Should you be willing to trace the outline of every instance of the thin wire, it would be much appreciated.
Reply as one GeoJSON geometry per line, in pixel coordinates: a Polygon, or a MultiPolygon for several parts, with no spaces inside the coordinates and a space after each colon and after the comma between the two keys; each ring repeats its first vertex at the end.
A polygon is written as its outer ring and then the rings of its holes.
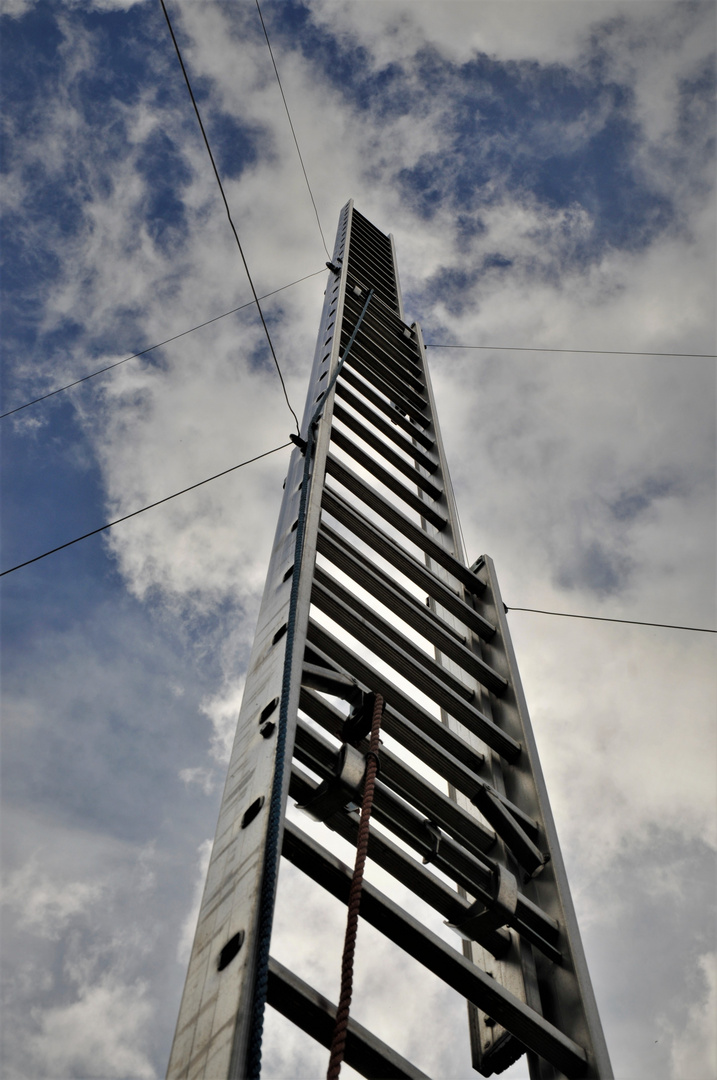
{"type": "Polygon", "coordinates": [[[230,226],[234,235],[267,339],[282,387],[287,405],[296,423],[297,434],[301,434],[298,417],[290,402],[281,370],[254,285],[237,231],[233,221],[223,186],[208,139],[174,32],[164,0],[160,1],[175,49],[206,147],[220,191],[230,226]]]}
{"type": "Polygon", "coordinates": [[[269,51],[291,130],[313,207],[327,258],[332,259],[327,246],[314,196],[311,188],[296,134],[289,110],[271,45],[259,3],[259,0],[255,0],[265,38],[269,51]]]}
{"type": "Polygon", "coordinates": [[[667,357],[706,358],[717,358],[717,354],[701,354],[669,352],[639,351],[627,351],[604,349],[576,349],[533,347],[521,347],[486,345],[471,345],[432,343],[425,343],[425,348],[442,348],[501,351],[520,351],[562,353],[575,353],[601,355],[654,356],[667,357]]]}
{"type": "Polygon", "coordinates": [[[717,629],[705,628],[699,628],[688,626],[645,621],[593,616],[570,613],[548,611],[523,607],[509,607],[505,605],[505,611],[518,611],[544,614],[548,615],[597,621],[654,627],[667,628],[708,633],[717,633],[717,629]]]}
{"type": "MultiPolygon", "coordinates": [[[[71,388],[136,358],[140,357],[158,348],[243,309],[254,306],[254,301],[250,301],[220,315],[201,323],[114,363],[29,401],[4,413],[0,414],[1,419],[71,388]]],[[[317,271],[261,296],[260,299],[264,299],[304,281],[312,277],[326,272],[325,267],[317,271]]]]}
{"type": "Polygon", "coordinates": [[[288,442],[271,450],[258,455],[172,494],[101,526],[30,559],[0,572],[0,577],[4,576],[62,550],[92,536],[104,531],[118,524],[147,511],[230,473],[279,451],[294,444],[288,442]]]}

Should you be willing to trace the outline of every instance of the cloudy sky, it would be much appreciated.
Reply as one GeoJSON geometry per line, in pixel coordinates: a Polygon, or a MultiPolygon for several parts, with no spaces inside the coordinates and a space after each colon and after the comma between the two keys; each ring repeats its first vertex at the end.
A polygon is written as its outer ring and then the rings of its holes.
{"type": "MultiPolygon", "coordinates": [[[[493,556],[508,605],[715,628],[715,366],[717,348],[715,330],[714,86],[715,4],[698,2],[266,0],[263,10],[329,249],[346,199],[396,240],[407,319],[420,321],[428,344],[467,343],[481,350],[429,349],[434,385],[469,557],[493,556]]],[[[3,879],[4,1071],[9,1078],[152,1078],[164,1074],[184,977],[196,908],[288,460],[286,450],[3,578],[3,879]]],[[[3,0],[3,412],[249,302],[251,296],[158,2],[3,0]]],[[[617,1079],[707,1080],[715,1075],[715,635],[514,612],[509,616],[617,1079]]],[[[3,420],[3,569],[287,441],[293,425],[254,309],[247,307],[3,420]]],[[[258,293],[275,293],[263,304],[292,404],[301,413],[326,280],[326,255],[253,1],[168,0],[169,6],[258,293]]],[[[463,1011],[441,1041],[421,1039],[421,1007],[443,1017],[442,1002],[405,1002],[405,1042],[416,1063],[439,1078],[470,1076],[463,1011]]],[[[267,1077],[319,1076],[325,1056],[305,1048],[282,1058],[282,1028],[269,1016],[267,1077]]],[[[312,946],[283,908],[277,923],[285,948],[299,959],[312,946]]]]}

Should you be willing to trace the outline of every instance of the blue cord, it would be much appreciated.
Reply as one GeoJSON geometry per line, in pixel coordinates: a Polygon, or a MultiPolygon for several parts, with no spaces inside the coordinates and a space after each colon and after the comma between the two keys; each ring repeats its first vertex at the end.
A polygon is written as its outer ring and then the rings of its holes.
{"type": "Polygon", "coordinates": [[[257,936],[256,973],[251,1011],[251,1026],[247,1055],[247,1080],[260,1080],[264,1014],[267,996],[269,958],[279,861],[279,839],[282,811],[282,794],[285,760],[291,673],[299,588],[303,554],[308,500],[312,477],[311,466],[315,429],[330,393],[353,344],[373,294],[371,288],[356,325],[322,400],[315,411],[308,428],[297,526],[293,573],[289,607],[275,763],[266,840],[264,872],[262,879],[257,936]]]}

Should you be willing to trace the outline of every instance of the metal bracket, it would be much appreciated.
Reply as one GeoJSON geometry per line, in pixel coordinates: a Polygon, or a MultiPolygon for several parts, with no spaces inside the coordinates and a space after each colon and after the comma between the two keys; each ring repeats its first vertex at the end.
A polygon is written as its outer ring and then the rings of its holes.
{"type": "Polygon", "coordinates": [[[342,740],[355,746],[364,738],[369,735],[372,727],[373,713],[376,695],[370,692],[368,693],[362,692],[359,703],[354,707],[344,723],[342,733],[342,740]]]}
{"type": "Polygon", "coordinates": [[[465,940],[480,940],[485,934],[498,929],[513,921],[517,910],[518,888],[516,877],[502,866],[497,866],[497,885],[496,894],[491,906],[486,908],[480,901],[476,901],[469,910],[465,918],[459,924],[445,923],[454,930],[465,940]]]}
{"type": "Polygon", "coordinates": [[[299,807],[316,820],[324,822],[336,812],[345,808],[351,804],[360,805],[367,761],[366,757],[350,745],[344,744],[340,749],[335,775],[323,781],[307,802],[299,807]]]}

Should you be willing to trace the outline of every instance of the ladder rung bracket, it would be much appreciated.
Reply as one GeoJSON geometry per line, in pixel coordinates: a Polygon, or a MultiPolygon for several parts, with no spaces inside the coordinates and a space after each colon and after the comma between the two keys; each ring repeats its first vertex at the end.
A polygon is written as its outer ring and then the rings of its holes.
{"type": "MultiPolygon", "coordinates": [[[[394,665],[405,677],[410,677],[404,669],[408,659],[411,678],[420,673],[421,682],[427,686],[424,673],[439,686],[448,689],[454,695],[471,702],[475,696],[475,691],[393,626],[317,566],[314,575],[313,602],[375,652],[389,660],[393,655],[394,665]],[[383,651],[388,642],[397,647],[390,654],[383,651]]],[[[506,689],[505,679],[481,661],[471,665],[471,675],[494,693],[500,694],[506,689]]],[[[459,644],[446,637],[445,644],[458,655],[459,644]]],[[[465,669],[470,660],[463,658],[462,663],[465,669]]]]}
{"type": "Polygon", "coordinates": [[[411,482],[422,489],[434,500],[440,499],[443,493],[441,488],[433,481],[418,471],[413,464],[391,448],[381,436],[362,423],[350,412],[345,409],[339,402],[334,402],[333,419],[339,421],[365,443],[377,452],[398,471],[402,472],[411,482]]]}
{"type": "Polygon", "coordinates": [[[493,827],[512,853],[519,864],[530,874],[534,874],[545,865],[547,859],[528,835],[506,805],[487,786],[480,788],[472,801],[493,827]]]}
{"type": "MultiPolygon", "coordinates": [[[[485,854],[476,855],[448,835],[441,832],[431,821],[395,795],[377,779],[372,814],[377,821],[420,855],[427,863],[431,863],[469,893],[490,903],[494,893],[495,863],[485,854]]],[[[329,757],[326,747],[320,744],[314,733],[305,727],[297,731],[295,762],[317,773],[325,780],[333,775],[333,770],[325,763],[329,757]]]]}
{"type": "Polygon", "coordinates": [[[413,441],[402,434],[397,428],[395,422],[390,423],[374,409],[369,406],[365,400],[352,392],[343,380],[339,379],[336,384],[336,396],[344,401],[353,411],[361,416],[371,425],[371,429],[379,432],[384,438],[389,440],[417,465],[424,469],[431,475],[435,474],[438,469],[438,462],[423,451],[413,441]]]}
{"type": "Polygon", "coordinates": [[[336,534],[322,526],[318,539],[318,550],[336,566],[388,608],[469,674],[485,685],[490,679],[490,689],[501,694],[507,685],[500,675],[467,647],[465,638],[461,638],[458,633],[425,605],[421,605],[414,597],[393,584],[379,568],[372,566],[359,552],[351,552],[336,534]]]}
{"type": "MultiPolygon", "coordinates": [[[[267,1003],[325,1047],[330,1049],[336,1014],[336,1006],[276,960],[270,956],[268,976],[267,1003]]],[[[402,1080],[430,1080],[427,1076],[361,1025],[349,1018],[345,1051],[345,1063],[370,1080],[380,1080],[389,1076],[402,1080]]]]}
{"type": "Polygon", "coordinates": [[[327,458],[327,473],[358,498],[382,517],[408,540],[422,550],[474,593],[480,596],[486,587],[472,574],[470,570],[404,514],[381,495],[370,488],[342,462],[329,454],[327,458]]]}
{"type": "MultiPolygon", "coordinates": [[[[511,1032],[529,1049],[547,1060],[571,1080],[583,1077],[587,1067],[587,1056],[580,1046],[505,989],[494,979],[445,943],[367,881],[362,892],[361,917],[467,999],[511,1032]]],[[[351,870],[287,821],[284,837],[284,853],[290,861],[343,903],[347,903],[351,880],[351,870]]]]}
{"type": "MultiPolygon", "coordinates": [[[[470,798],[475,794],[479,782],[476,778],[476,771],[483,766],[483,758],[476,753],[473,771],[468,768],[441,747],[436,742],[391,708],[385,708],[382,723],[382,729],[431,769],[470,798]]],[[[328,702],[308,688],[302,688],[300,708],[336,738],[341,738],[345,717],[328,702]]],[[[442,730],[449,730],[441,725],[442,730]]]]}
{"type": "Polygon", "coordinates": [[[383,485],[401,499],[404,503],[430,522],[440,531],[446,528],[447,522],[446,518],[394,476],[377,463],[374,457],[364,451],[359,447],[341,431],[334,427],[331,432],[331,442],[345,452],[360,466],[370,473],[383,485]]]}
{"type": "MultiPolygon", "coordinates": [[[[495,842],[495,834],[476,818],[472,817],[415,772],[403,764],[383,746],[380,753],[380,783],[403,798],[415,809],[422,813],[475,855],[481,856],[492,848],[495,842]]],[[[302,746],[324,743],[321,737],[299,720],[299,729],[302,733],[302,746]]],[[[336,771],[337,755],[332,748],[333,759],[330,768],[332,773],[336,771]]]]}
{"type": "MultiPolygon", "coordinates": [[[[311,644],[326,654],[348,673],[357,678],[364,686],[382,694],[388,706],[414,724],[469,767],[473,767],[477,753],[458,735],[410,699],[388,679],[338,641],[329,631],[311,618],[308,627],[308,639],[311,644]]],[[[501,755],[514,761],[520,753],[520,745],[498,729],[494,729],[501,735],[501,744],[506,752],[501,755]]]]}
{"type": "Polygon", "coordinates": [[[465,625],[485,640],[490,640],[495,634],[495,627],[403,548],[378,529],[339,495],[330,489],[325,488],[322,503],[324,510],[366,543],[374,552],[382,557],[454,615],[465,625]]]}
{"type": "Polygon", "coordinates": [[[315,665],[304,663],[302,671],[302,686],[320,691],[352,702],[359,694],[357,683],[343,674],[315,665]]]}
{"type": "MultiPolygon", "coordinates": [[[[492,878],[488,877],[482,855],[476,860],[448,836],[443,837],[437,851],[432,851],[431,840],[426,832],[426,819],[412,810],[390,816],[391,808],[401,810],[405,805],[395,800],[391,803],[384,801],[385,824],[423,857],[429,857],[432,862],[473,896],[490,905],[492,897],[492,878]]],[[[539,949],[553,962],[559,964],[563,961],[559,946],[560,934],[559,925],[523,894],[519,893],[515,919],[509,921],[509,925],[539,949]]],[[[343,724],[343,716],[326,701],[308,691],[302,691],[300,708],[338,738],[343,724]]],[[[321,759],[308,757],[309,765],[322,775],[328,775],[329,754],[320,750],[321,759]]],[[[384,710],[383,726],[390,735],[392,718],[407,722],[388,708],[384,710]]],[[[441,724],[438,729],[444,733],[450,729],[441,724]]],[[[306,778],[311,785],[308,794],[317,786],[306,778]]],[[[309,756],[312,748],[307,746],[309,756]]]]}
{"type": "Polygon", "coordinates": [[[341,369],[340,375],[337,381],[337,387],[343,382],[352,386],[368,401],[387,416],[393,424],[407,432],[413,439],[427,450],[432,450],[435,444],[433,439],[425,433],[422,427],[396,408],[392,400],[388,400],[383,396],[375,391],[367,381],[351,371],[345,364],[341,369]]]}
{"type": "MultiPolygon", "coordinates": [[[[382,833],[374,829],[370,832],[368,846],[368,857],[435,910],[450,924],[459,924],[468,918],[472,907],[471,903],[433,874],[382,833]]],[[[347,812],[343,811],[335,813],[325,821],[325,825],[355,847],[357,842],[359,816],[357,811],[347,812]]],[[[310,800],[318,785],[297,766],[293,766],[290,787],[290,795],[299,805],[303,805],[310,800]]],[[[475,939],[495,956],[504,956],[510,947],[510,937],[506,931],[499,929],[483,933],[475,939]]]]}
{"type": "MultiPolygon", "coordinates": [[[[427,765],[470,798],[475,793],[477,784],[476,776],[484,767],[484,756],[471,747],[448,727],[426,713],[421,714],[422,729],[390,705],[385,705],[382,725],[387,733],[427,765]]],[[[312,717],[328,731],[338,737],[343,728],[344,716],[322,698],[312,694],[307,686],[302,692],[302,703],[307,695],[312,701],[312,717]]],[[[306,712],[310,711],[306,705],[302,705],[306,712]]],[[[414,716],[419,706],[414,706],[414,716]]]]}

